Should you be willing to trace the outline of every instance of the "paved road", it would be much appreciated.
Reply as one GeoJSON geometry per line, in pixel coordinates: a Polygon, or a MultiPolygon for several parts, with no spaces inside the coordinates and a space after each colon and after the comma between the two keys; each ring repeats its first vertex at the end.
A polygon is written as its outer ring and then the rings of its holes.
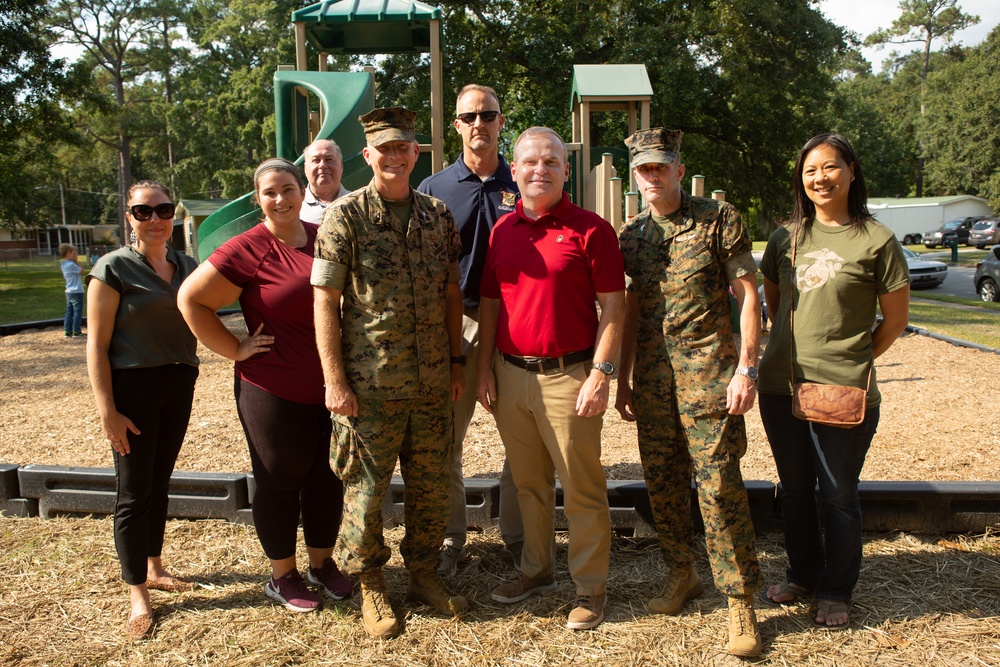
{"type": "Polygon", "coordinates": [[[967,266],[949,266],[947,276],[943,284],[935,288],[912,290],[912,296],[920,296],[924,294],[935,294],[952,296],[978,300],[980,298],[976,292],[973,283],[975,268],[967,266]]]}

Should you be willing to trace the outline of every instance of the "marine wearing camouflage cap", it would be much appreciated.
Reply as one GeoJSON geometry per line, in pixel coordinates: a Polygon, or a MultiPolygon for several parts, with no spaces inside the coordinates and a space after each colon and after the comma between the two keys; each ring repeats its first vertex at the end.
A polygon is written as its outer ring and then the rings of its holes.
{"type": "Polygon", "coordinates": [[[626,139],[624,143],[629,148],[632,168],[649,163],[673,163],[679,156],[683,131],[677,130],[668,130],[664,128],[651,128],[649,129],[639,130],[626,139]]]}
{"type": "Polygon", "coordinates": [[[752,595],[762,586],[747,495],[739,466],[747,444],[744,414],[752,406],[755,390],[748,369],[756,367],[759,344],[759,305],[751,240],[739,213],[731,204],[689,195],[679,188],[684,166],[678,160],[682,131],[654,128],[637,132],[626,140],[640,189],[648,193],[647,208],[622,227],[619,238],[626,274],[631,280],[616,404],[623,418],[637,421],[637,440],[660,549],[671,571],[660,592],[646,603],[649,612],[676,615],[704,589],[693,564],[701,550],[694,550],[690,484],[695,479],[705,531],[705,544],[716,588],[728,597],[730,654],[754,658],[763,650],[752,595]],[[730,286],[735,292],[743,326],[738,350],[731,326],[730,286]],[[634,377],[634,392],[627,378],[634,377]]]}
{"type": "Polygon", "coordinates": [[[394,141],[400,141],[415,142],[414,124],[416,113],[403,107],[388,107],[386,108],[377,108],[359,117],[368,144],[375,147],[394,141]]]}

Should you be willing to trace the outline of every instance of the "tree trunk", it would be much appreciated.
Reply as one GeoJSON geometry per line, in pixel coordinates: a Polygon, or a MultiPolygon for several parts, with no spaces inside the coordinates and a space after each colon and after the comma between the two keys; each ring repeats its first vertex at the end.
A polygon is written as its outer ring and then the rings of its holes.
{"type": "Polygon", "coordinates": [[[132,179],[130,149],[130,137],[125,128],[120,126],[119,133],[118,162],[119,220],[119,226],[121,243],[126,246],[129,242],[129,234],[131,230],[127,223],[125,215],[128,202],[128,192],[132,179]]]}

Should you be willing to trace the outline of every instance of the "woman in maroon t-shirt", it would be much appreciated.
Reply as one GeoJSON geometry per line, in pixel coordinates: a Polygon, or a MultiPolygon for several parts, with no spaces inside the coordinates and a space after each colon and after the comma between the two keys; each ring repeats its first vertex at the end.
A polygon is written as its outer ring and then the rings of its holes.
{"type": "Polygon", "coordinates": [[[317,226],[299,220],[305,190],[296,167],[288,160],[270,159],[258,166],[254,176],[255,196],[264,213],[263,223],[232,239],[216,250],[188,279],[178,297],[179,306],[192,331],[207,348],[236,361],[235,392],[239,416],[247,438],[254,476],[253,517],[258,536],[271,564],[271,577],[264,587],[265,594],[293,611],[313,611],[320,605],[320,598],[306,586],[306,580],[327,597],[337,601],[352,595],[352,582],[339,571],[332,558],[343,509],[342,484],[329,467],[331,420],[325,402],[322,371],[316,346],[310,277],[317,226]],[[249,336],[239,339],[222,323],[215,312],[239,298],[249,336]],[[295,557],[297,530],[300,512],[310,564],[305,580],[299,573],[295,557]]]}

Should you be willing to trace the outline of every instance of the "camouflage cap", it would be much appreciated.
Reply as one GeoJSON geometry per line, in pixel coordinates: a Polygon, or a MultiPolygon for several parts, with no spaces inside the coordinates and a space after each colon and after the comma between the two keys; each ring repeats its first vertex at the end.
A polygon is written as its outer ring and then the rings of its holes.
{"type": "Polygon", "coordinates": [[[639,130],[626,139],[624,143],[629,148],[632,168],[649,163],[662,163],[669,164],[675,161],[679,156],[681,140],[683,136],[683,132],[679,130],[668,130],[664,128],[652,128],[639,130]]]}
{"type": "Polygon", "coordinates": [[[392,141],[400,141],[415,142],[414,130],[415,112],[402,107],[389,107],[387,108],[377,108],[359,117],[361,123],[369,145],[376,147],[392,141]]]}

